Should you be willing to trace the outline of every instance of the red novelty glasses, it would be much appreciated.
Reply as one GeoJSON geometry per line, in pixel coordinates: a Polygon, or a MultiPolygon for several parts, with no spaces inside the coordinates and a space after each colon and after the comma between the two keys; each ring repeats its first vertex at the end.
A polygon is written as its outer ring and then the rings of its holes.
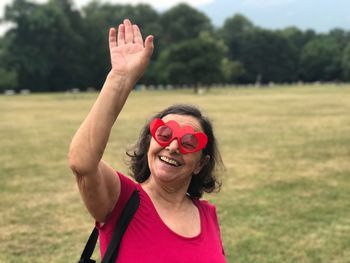
{"type": "Polygon", "coordinates": [[[193,127],[187,125],[182,127],[175,121],[171,120],[165,123],[160,118],[156,118],[151,122],[150,127],[150,131],[154,139],[163,147],[167,146],[176,138],[178,141],[179,149],[182,154],[191,153],[199,151],[205,147],[208,140],[206,134],[202,132],[195,132],[193,127]]]}

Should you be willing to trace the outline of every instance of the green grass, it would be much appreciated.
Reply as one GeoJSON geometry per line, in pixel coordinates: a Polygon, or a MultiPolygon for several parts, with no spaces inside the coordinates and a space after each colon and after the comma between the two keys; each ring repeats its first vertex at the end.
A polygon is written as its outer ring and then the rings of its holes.
{"type": "MultiPolygon", "coordinates": [[[[221,175],[223,186],[220,193],[204,196],[217,206],[223,239],[228,262],[253,263],[287,262],[322,262],[329,263],[350,262],[350,86],[295,86],[291,87],[222,89],[214,89],[202,95],[195,95],[190,91],[149,91],[133,92],[114,128],[104,158],[120,171],[127,173],[125,150],[134,142],[146,119],[159,110],[173,103],[181,102],[198,104],[213,121],[226,169],[221,175]]],[[[70,141],[98,94],[65,94],[61,93],[23,96],[0,96],[0,262],[74,262],[79,256],[93,223],[82,203],[72,175],[67,166],[67,152],[70,141]]]]}

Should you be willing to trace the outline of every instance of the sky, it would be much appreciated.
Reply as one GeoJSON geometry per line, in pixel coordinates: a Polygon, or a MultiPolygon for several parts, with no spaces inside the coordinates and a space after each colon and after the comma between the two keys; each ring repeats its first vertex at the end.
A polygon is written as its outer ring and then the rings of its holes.
{"type": "MultiPolygon", "coordinates": [[[[334,28],[341,28],[350,31],[350,0],[186,0],[130,0],[101,0],[101,2],[107,2],[125,4],[147,3],[151,5],[160,12],[162,12],[175,5],[181,2],[185,2],[206,14],[211,20],[214,25],[218,27],[222,26],[226,18],[230,17],[237,13],[241,13],[245,16],[257,26],[269,29],[281,29],[290,26],[295,26],[303,30],[312,29],[319,33],[323,32],[325,33],[334,28]]],[[[0,17],[3,16],[5,5],[11,3],[13,0],[0,0],[0,17]]],[[[78,9],[87,4],[91,0],[72,0],[78,9]]],[[[8,28],[3,25],[0,28],[0,35],[8,28]]],[[[39,3],[43,3],[47,0],[31,0],[39,3]]]]}

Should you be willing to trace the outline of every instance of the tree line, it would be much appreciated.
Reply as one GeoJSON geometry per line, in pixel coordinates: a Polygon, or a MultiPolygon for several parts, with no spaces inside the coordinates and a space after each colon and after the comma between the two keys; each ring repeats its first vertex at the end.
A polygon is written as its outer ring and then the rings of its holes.
{"type": "Polygon", "coordinates": [[[154,34],[156,47],[148,70],[140,82],[149,85],[188,85],[195,86],[219,83],[284,83],[326,81],[350,81],[350,32],[338,28],[325,33],[317,33],[311,29],[303,31],[295,27],[290,27],[280,30],[268,30],[255,25],[241,14],[234,14],[225,21],[222,27],[216,29],[205,14],[186,4],[180,4],[160,14],[148,4],[126,5],[92,2],[79,10],[74,7],[71,0],[50,0],[42,5],[25,0],[15,0],[5,8],[4,16],[0,21],[13,23],[13,27],[0,38],[0,90],[11,89],[27,89],[33,91],[60,91],[74,88],[85,89],[92,87],[100,89],[110,67],[108,45],[108,29],[122,22],[124,18],[129,18],[140,27],[144,35],[154,34]]]}

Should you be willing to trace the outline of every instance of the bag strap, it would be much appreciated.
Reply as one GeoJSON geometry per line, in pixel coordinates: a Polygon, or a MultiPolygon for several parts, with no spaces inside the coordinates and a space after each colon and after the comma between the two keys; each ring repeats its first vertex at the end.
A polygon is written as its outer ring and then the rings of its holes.
{"type": "Polygon", "coordinates": [[[128,202],[123,210],[121,215],[116,226],[115,227],[112,238],[109,244],[105,254],[101,262],[102,263],[115,263],[115,261],[117,257],[120,244],[122,237],[124,234],[126,230],[128,225],[136,212],[139,206],[140,202],[139,194],[138,190],[134,190],[128,202]]]}
{"type": "MultiPolygon", "coordinates": [[[[134,190],[134,191],[126,204],[116,225],[110,242],[101,263],[114,263],[118,254],[119,247],[122,237],[126,230],[128,225],[136,212],[139,206],[140,200],[138,190],[134,190]]],[[[96,261],[91,259],[91,257],[95,248],[97,240],[99,234],[98,230],[95,226],[92,231],[83,251],[78,263],[96,263],[96,261]]]]}
{"type": "Polygon", "coordinates": [[[98,230],[95,226],[93,230],[91,233],[83,251],[79,261],[77,262],[80,263],[95,263],[96,261],[91,259],[91,257],[95,248],[99,233],[98,234],[98,230]]]}

